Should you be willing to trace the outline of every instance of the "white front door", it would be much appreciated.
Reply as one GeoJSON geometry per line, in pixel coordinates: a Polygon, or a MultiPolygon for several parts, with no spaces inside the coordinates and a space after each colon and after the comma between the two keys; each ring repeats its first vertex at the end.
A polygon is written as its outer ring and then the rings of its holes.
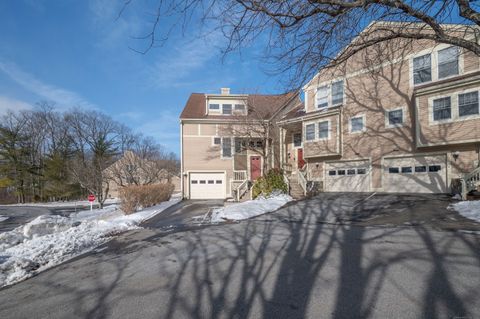
{"type": "Polygon", "coordinates": [[[437,155],[435,156],[424,156],[393,158],[385,158],[383,170],[383,187],[385,192],[414,193],[446,193],[448,188],[446,173],[446,155],[437,155]]]}
{"type": "Polygon", "coordinates": [[[325,190],[329,192],[370,192],[371,166],[369,160],[361,160],[359,161],[347,161],[326,163],[325,168],[325,190]]]}
{"type": "Polygon", "coordinates": [[[190,173],[190,179],[189,183],[190,187],[190,199],[224,199],[226,196],[226,190],[225,173],[190,173]]]}

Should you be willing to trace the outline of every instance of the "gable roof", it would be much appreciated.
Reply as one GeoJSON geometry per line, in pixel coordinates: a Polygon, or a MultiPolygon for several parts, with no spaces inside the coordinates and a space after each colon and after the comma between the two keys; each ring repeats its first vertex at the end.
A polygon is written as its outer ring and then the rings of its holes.
{"type": "Polygon", "coordinates": [[[234,95],[214,95],[210,96],[203,93],[192,93],[189,98],[180,116],[180,119],[227,119],[234,116],[222,115],[206,115],[206,103],[207,97],[216,98],[223,98],[227,97],[232,98],[238,97],[240,99],[247,99],[247,104],[249,111],[254,110],[262,115],[262,117],[269,118],[275,114],[284,107],[284,106],[295,98],[299,100],[299,92],[291,92],[283,94],[271,95],[255,94],[238,96],[234,95]]]}

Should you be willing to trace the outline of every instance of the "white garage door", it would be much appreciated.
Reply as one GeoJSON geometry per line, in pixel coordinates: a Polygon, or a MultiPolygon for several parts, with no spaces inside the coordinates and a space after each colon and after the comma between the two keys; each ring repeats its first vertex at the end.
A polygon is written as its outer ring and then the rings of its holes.
{"type": "Polygon", "coordinates": [[[370,191],[370,183],[371,167],[370,162],[368,160],[364,161],[335,162],[326,164],[326,174],[325,181],[326,191],[333,192],[366,192],[370,191]]]}
{"type": "Polygon", "coordinates": [[[414,193],[447,193],[446,164],[446,155],[439,155],[437,156],[407,157],[403,158],[385,158],[384,163],[383,178],[384,190],[387,192],[414,193]]]}
{"type": "Polygon", "coordinates": [[[221,199],[225,198],[225,173],[190,173],[190,199],[221,199]]]}

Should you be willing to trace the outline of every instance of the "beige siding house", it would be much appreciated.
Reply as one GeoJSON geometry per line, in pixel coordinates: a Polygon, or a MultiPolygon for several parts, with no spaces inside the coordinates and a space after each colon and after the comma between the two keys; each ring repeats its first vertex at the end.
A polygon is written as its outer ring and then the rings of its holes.
{"type": "MultiPolygon", "coordinates": [[[[357,53],[346,62],[320,71],[304,88],[304,105],[286,114],[280,121],[282,141],[281,146],[281,165],[293,174],[302,174],[301,182],[306,186],[306,181],[316,182],[320,190],[331,192],[402,192],[447,193],[453,191],[457,180],[468,184],[474,174],[478,174],[480,139],[480,117],[479,102],[480,80],[480,58],[469,51],[459,48],[424,40],[401,40],[397,39],[371,47],[357,53]]],[[[387,24],[395,28],[394,23],[387,24]]]]}
{"type": "MultiPolygon", "coordinates": [[[[282,117],[301,102],[296,93],[277,95],[239,94],[232,94],[228,88],[223,88],[219,94],[192,93],[180,116],[181,152],[181,177],[182,193],[184,198],[199,199],[215,199],[238,198],[247,191],[250,182],[261,176],[265,167],[278,167],[280,163],[279,144],[278,139],[262,134],[262,128],[266,127],[265,123],[269,123],[278,117],[282,117]]],[[[280,129],[276,128],[272,130],[268,130],[268,134],[275,134],[280,129]]]]}

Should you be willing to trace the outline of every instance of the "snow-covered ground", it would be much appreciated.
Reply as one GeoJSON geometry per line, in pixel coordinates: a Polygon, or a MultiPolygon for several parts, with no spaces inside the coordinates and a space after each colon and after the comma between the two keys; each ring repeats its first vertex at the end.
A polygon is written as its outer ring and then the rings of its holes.
{"type": "Polygon", "coordinates": [[[30,222],[11,231],[0,234],[0,287],[21,281],[39,272],[59,264],[71,258],[88,251],[106,242],[113,236],[128,230],[139,228],[141,222],[150,218],[181,200],[180,196],[174,196],[171,200],[130,215],[124,215],[117,205],[112,205],[102,209],[96,209],[92,211],[84,211],[65,217],[53,215],[43,215],[38,217],[30,222]]]}
{"type": "Polygon", "coordinates": [[[224,222],[230,220],[241,220],[246,219],[267,213],[274,211],[278,209],[293,199],[289,196],[284,194],[275,194],[267,198],[257,198],[257,199],[235,204],[232,204],[226,207],[213,210],[211,218],[211,222],[214,223],[224,222]]]}
{"type": "Polygon", "coordinates": [[[462,201],[451,205],[451,207],[461,214],[463,216],[470,219],[480,222],[480,201],[462,201]]]}
{"type": "Polygon", "coordinates": [[[8,216],[0,215],[0,222],[2,222],[10,218],[8,216]]]}
{"type": "MultiPolygon", "coordinates": [[[[56,202],[38,203],[32,203],[16,204],[4,205],[7,206],[28,206],[49,207],[63,207],[84,206],[89,206],[90,202],[88,200],[84,200],[82,201],[60,201],[56,202]]],[[[111,198],[113,199],[106,199],[104,204],[115,204],[119,203],[119,199],[115,198],[111,198]]],[[[98,207],[98,202],[96,201],[92,203],[94,207],[98,207]]]]}

